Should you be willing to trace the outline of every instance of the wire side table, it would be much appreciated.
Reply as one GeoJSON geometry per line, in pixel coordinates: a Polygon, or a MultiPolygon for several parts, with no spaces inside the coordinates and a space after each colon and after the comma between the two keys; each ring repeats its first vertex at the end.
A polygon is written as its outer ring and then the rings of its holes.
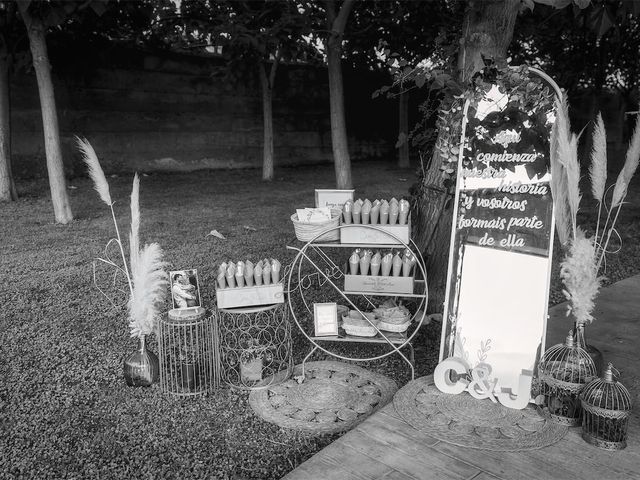
{"type": "Polygon", "coordinates": [[[192,396],[202,394],[220,386],[220,366],[217,324],[214,316],[208,316],[204,308],[199,307],[196,311],[183,316],[181,310],[170,311],[160,318],[158,330],[158,337],[160,368],[160,386],[163,391],[178,396],[192,396]]]}
{"type": "Polygon", "coordinates": [[[284,303],[264,306],[228,309],[219,309],[218,314],[222,368],[222,378],[225,383],[232,387],[244,390],[252,390],[265,388],[283,382],[291,376],[293,368],[291,337],[291,327],[284,303]]]}

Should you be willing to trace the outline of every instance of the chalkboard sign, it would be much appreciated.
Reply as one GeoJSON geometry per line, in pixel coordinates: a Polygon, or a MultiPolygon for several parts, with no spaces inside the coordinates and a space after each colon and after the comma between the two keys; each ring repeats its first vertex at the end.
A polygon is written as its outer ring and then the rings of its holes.
{"type": "MultiPolygon", "coordinates": [[[[456,192],[440,356],[440,360],[452,356],[463,358],[472,366],[480,363],[490,366],[492,376],[502,388],[517,390],[519,377],[523,370],[534,370],[544,345],[553,236],[553,206],[550,188],[550,134],[555,117],[551,102],[544,103],[544,107],[525,108],[513,93],[493,84],[485,90],[483,98],[466,103],[457,173],[456,192]]],[[[552,80],[541,72],[530,69],[528,74],[538,79],[532,86],[560,92],[552,80]]]]}

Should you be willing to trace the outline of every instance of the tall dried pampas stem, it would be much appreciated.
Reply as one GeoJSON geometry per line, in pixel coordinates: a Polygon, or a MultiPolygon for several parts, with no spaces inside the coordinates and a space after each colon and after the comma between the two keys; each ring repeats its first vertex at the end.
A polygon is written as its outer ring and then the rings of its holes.
{"type": "Polygon", "coordinates": [[[625,163],[617,178],[613,193],[612,208],[614,208],[622,203],[626,197],[628,185],[636,170],[640,159],[640,114],[638,116],[634,130],[626,156],[625,163]]]}
{"type": "Polygon", "coordinates": [[[606,240],[602,244],[597,263],[598,269],[604,258],[622,206],[627,194],[628,186],[637,168],[640,161],[640,115],[638,115],[632,137],[626,155],[625,163],[617,178],[613,192],[611,209],[616,208],[616,212],[612,222],[608,229],[606,222],[603,231],[603,238],[606,233],[606,240]]]}
{"type": "Polygon", "coordinates": [[[550,158],[551,179],[550,186],[555,208],[555,223],[559,241],[563,247],[568,245],[571,235],[572,226],[570,220],[569,209],[566,184],[567,184],[566,169],[561,161],[561,157],[566,154],[569,128],[566,106],[559,98],[556,98],[556,119],[552,129],[550,143],[551,143],[550,158]]]}
{"type": "Polygon", "coordinates": [[[570,219],[573,231],[574,237],[576,236],[577,224],[577,215],[581,198],[579,187],[580,175],[580,167],[577,156],[577,147],[578,139],[575,134],[571,134],[568,144],[566,147],[567,156],[561,159],[565,167],[567,183],[567,201],[569,208],[570,219]]]}
{"type": "Polygon", "coordinates": [[[87,140],[76,137],[78,146],[83,155],[83,159],[87,166],[89,174],[94,183],[94,187],[100,197],[110,208],[116,232],[116,241],[119,247],[123,264],[123,268],[129,287],[130,293],[133,294],[133,287],[130,273],[127,264],[127,262],[113,206],[114,203],[111,198],[110,193],[109,186],[96,154],[93,148],[87,140]]]}
{"type": "Polygon", "coordinates": [[[601,113],[599,113],[596,122],[593,133],[593,138],[592,142],[593,146],[591,154],[591,164],[589,169],[591,185],[591,191],[594,198],[598,203],[598,211],[596,229],[594,237],[597,241],[598,237],[602,210],[602,204],[606,186],[607,172],[607,155],[606,132],[601,113]]]}
{"type": "Polygon", "coordinates": [[[129,323],[132,337],[140,337],[148,335],[154,331],[156,319],[159,313],[160,306],[164,300],[168,282],[165,270],[166,264],[163,260],[163,253],[158,243],[153,243],[144,247],[139,253],[135,262],[136,268],[133,274],[133,282],[134,288],[128,305],[129,323]]]}
{"type": "Polygon", "coordinates": [[[606,184],[607,172],[607,153],[606,132],[601,113],[599,113],[596,122],[593,133],[593,145],[591,155],[591,163],[589,171],[590,175],[591,187],[592,194],[595,200],[602,202],[606,184]]]}
{"type": "Polygon", "coordinates": [[[131,213],[130,249],[130,256],[132,276],[135,276],[137,258],[139,253],[139,240],[140,218],[139,195],[139,186],[140,184],[137,172],[134,177],[130,203],[131,213]]]}
{"type": "Polygon", "coordinates": [[[98,193],[103,202],[110,206],[112,205],[109,186],[96,154],[93,148],[87,140],[77,137],[76,138],[77,145],[83,156],[83,160],[87,166],[90,178],[93,180],[95,189],[98,193]]]}

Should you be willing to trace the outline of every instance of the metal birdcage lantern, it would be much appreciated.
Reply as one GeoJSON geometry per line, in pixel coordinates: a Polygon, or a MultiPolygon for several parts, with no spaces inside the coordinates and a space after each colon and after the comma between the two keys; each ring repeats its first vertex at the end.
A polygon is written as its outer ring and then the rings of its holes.
{"type": "Polygon", "coordinates": [[[631,396],[626,387],[614,379],[613,366],[609,364],[604,373],[602,378],[597,378],[584,387],[580,395],[583,412],[582,429],[582,436],[585,441],[598,447],[608,450],[620,450],[626,447],[627,430],[632,406],[631,396]]]}
{"type": "Polygon", "coordinates": [[[581,406],[579,395],[586,384],[597,378],[596,366],[589,355],[575,340],[571,331],[563,344],[554,345],[545,352],[539,363],[540,394],[544,396],[544,410],[556,422],[570,426],[579,426],[581,421],[581,406]]]}
{"type": "Polygon", "coordinates": [[[160,365],[160,386],[163,391],[178,396],[190,396],[202,394],[219,386],[220,382],[220,364],[217,325],[215,316],[207,316],[204,308],[198,306],[197,309],[175,310],[170,310],[167,315],[160,319],[158,340],[160,365]]]}

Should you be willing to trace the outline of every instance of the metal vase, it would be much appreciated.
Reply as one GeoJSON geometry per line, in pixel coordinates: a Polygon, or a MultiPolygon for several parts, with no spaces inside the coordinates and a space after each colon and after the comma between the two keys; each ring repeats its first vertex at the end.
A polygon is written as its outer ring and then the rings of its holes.
{"type": "Polygon", "coordinates": [[[195,362],[191,363],[179,363],[180,380],[179,382],[182,389],[189,391],[193,391],[198,387],[199,383],[199,378],[200,372],[199,363],[195,362]]]}
{"type": "Polygon", "coordinates": [[[127,385],[132,386],[139,386],[148,387],[159,380],[159,361],[157,355],[151,351],[147,349],[144,335],[139,340],[139,348],[126,357],[124,361],[124,375],[127,385]]]}
{"type": "Polygon", "coordinates": [[[585,349],[593,361],[595,365],[598,376],[603,375],[604,371],[604,358],[602,353],[599,349],[592,345],[587,343],[585,336],[585,328],[583,323],[574,322],[574,327],[575,335],[578,344],[581,348],[585,349]]]}

